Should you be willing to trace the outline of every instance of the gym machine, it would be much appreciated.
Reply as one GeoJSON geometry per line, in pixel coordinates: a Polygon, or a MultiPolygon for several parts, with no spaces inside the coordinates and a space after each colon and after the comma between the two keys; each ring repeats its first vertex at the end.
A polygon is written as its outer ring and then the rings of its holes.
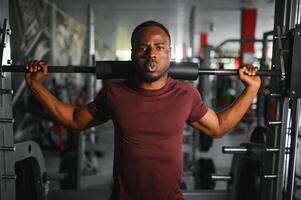
{"type": "MultiPolygon", "coordinates": [[[[298,8],[300,5],[300,1],[275,1],[275,13],[274,32],[266,32],[266,36],[272,34],[274,40],[273,47],[272,70],[281,69],[281,77],[271,77],[271,88],[270,95],[271,99],[276,101],[277,105],[273,109],[277,112],[273,120],[267,123],[268,129],[267,137],[265,147],[260,151],[270,155],[265,157],[261,162],[261,178],[259,181],[261,185],[260,195],[255,199],[280,200],[291,200],[295,198],[294,194],[296,190],[295,179],[298,135],[299,131],[300,99],[301,88],[298,84],[298,75],[301,73],[300,68],[301,59],[297,52],[301,51],[301,42],[300,11],[298,8]]],[[[239,155],[243,155],[247,157],[251,155],[256,155],[251,149],[241,148],[224,148],[224,152],[230,153],[234,153],[235,157],[239,155]]],[[[237,180],[235,176],[240,178],[239,174],[233,174],[230,176],[212,176],[216,179],[230,179],[237,180]]],[[[233,192],[237,195],[237,190],[233,192]]],[[[238,161],[232,161],[235,163],[238,161]]]]}

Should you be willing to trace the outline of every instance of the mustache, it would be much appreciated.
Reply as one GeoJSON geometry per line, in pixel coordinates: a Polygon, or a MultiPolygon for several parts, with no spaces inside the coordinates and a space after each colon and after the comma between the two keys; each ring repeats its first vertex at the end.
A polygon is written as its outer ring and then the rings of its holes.
{"type": "Polygon", "coordinates": [[[145,66],[147,66],[151,64],[154,65],[152,64],[158,65],[158,62],[154,59],[150,59],[152,60],[148,60],[145,64],[145,66]]]}

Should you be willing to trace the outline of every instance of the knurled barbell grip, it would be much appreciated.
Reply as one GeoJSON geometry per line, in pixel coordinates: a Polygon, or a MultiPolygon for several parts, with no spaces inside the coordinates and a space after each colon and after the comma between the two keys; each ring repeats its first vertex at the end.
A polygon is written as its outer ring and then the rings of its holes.
{"type": "MultiPolygon", "coordinates": [[[[238,75],[238,70],[229,70],[211,69],[199,69],[198,72],[199,75],[218,75],[227,76],[234,75],[238,75]]],[[[259,76],[276,76],[280,77],[281,73],[280,71],[276,70],[260,70],[255,73],[259,76]]]]}
{"type": "MultiPolygon", "coordinates": [[[[95,73],[96,71],[95,67],[79,66],[49,66],[48,68],[48,72],[51,73],[95,73]]],[[[25,72],[26,70],[24,65],[13,65],[7,66],[3,65],[1,71],[4,72],[25,72]]]]}

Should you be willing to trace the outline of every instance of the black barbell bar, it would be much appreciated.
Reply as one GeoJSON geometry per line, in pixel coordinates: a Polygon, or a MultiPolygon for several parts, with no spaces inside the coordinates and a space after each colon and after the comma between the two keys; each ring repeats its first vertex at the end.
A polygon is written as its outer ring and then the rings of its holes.
{"type": "MultiPolygon", "coordinates": [[[[133,70],[131,61],[96,61],[96,66],[91,67],[83,66],[48,66],[48,73],[94,73],[98,79],[110,79],[129,78],[133,74],[132,71],[133,70]]],[[[210,69],[200,69],[198,63],[187,62],[183,62],[177,63],[172,61],[170,64],[169,72],[168,70],[170,76],[176,79],[187,80],[196,80],[199,75],[218,75],[225,76],[238,75],[238,70],[232,70],[210,69]]],[[[25,72],[25,65],[11,65],[7,66],[1,66],[0,72],[25,72]]],[[[281,72],[277,70],[259,70],[256,75],[263,76],[281,76],[281,72]]]]}

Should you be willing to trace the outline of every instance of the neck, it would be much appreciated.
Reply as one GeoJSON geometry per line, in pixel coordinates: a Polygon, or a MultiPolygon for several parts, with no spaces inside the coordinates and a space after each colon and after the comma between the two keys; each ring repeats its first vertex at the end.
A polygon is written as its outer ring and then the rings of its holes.
{"type": "Polygon", "coordinates": [[[165,85],[167,82],[167,78],[168,78],[167,74],[163,76],[158,80],[153,82],[148,82],[142,81],[138,79],[135,79],[136,84],[141,88],[145,90],[156,90],[160,89],[165,86],[165,85]]]}

